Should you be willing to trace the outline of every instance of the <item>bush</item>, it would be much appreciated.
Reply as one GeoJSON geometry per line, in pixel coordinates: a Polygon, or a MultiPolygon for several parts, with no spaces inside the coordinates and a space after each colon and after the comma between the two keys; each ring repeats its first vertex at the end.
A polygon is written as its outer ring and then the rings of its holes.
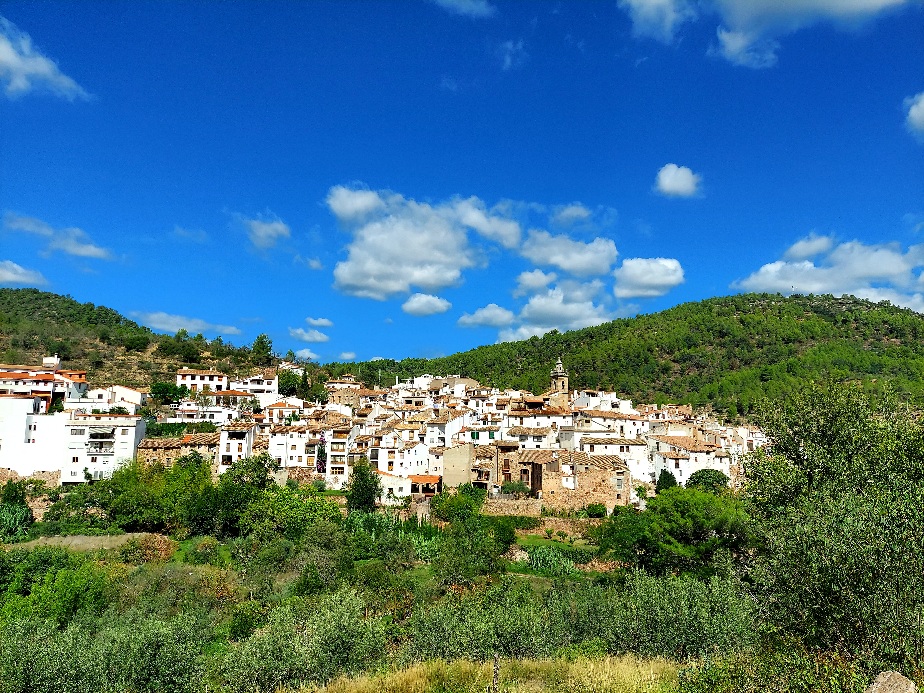
{"type": "Polygon", "coordinates": [[[206,564],[216,566],[220,566],[222,562],[219,550],[219,542],[215,537],[209,536],[205,536],[193,541],[192,547],[186,553],[185,558],[188,563],[197,564],[206,564]]]}
{"type": "Polygon", "coordinates": [[[575,570],[575,566],[573,562],[562,554],[556,547],[548,546],[527,547],[528,563],[530,568],[538,572],[557,577],[572,574],[575,570]]]}
{"type": "Polygon", "coordinates": [[[321,598],[310,610],[301,608],[299,601],[291,601],[276,608],[270,615],[267,626],[231,648],[222,658],[219,665],[219,675],[225,688],[234,693],[273,693],[282,686],[294,687],[328,682],[337,675],[355,673],[375,665],[381,658],[386,644],[383,626],[378,621],[365,619],[363,615],[365,604],[354,590],[343,590],[321,598]]]}
{"type": "Polygon", "coordinates": [[[139,565],[145,563],[168,561],[177,550],[177,543],[160,535],[148,534],[138,538],[132,538],[121,547],[118,552],[119,559],[124,562],[139,565]]]}
{"type": "Polygon", "coordinates": [[[512,481],[504,482],[501,487],[501,494],[507,494],[514,495],[518,497],[529,495],[531,490],[524,482],[518,480],[516,481],[512,481]]]}
{"type": "Polygon", "coordinates": [[[606,506],[601,503],[591,503],[586,508],[586,513],[589,518],[605,518],[607,514],[606,506]]]}

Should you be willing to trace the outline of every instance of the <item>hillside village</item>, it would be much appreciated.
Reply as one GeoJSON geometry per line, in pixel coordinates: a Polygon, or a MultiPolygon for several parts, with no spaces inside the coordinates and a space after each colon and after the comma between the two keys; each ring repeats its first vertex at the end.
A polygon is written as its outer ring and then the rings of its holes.
{"type": "Polygon", "coordinates": [[[608,391],[570,390],[568,373],[560,358],[551,370],[549,389],[540,394],[487,387],[463,375],[416,377],[384,389],[371,389],[350,375],[325,382],[329,400],[323,405],[279,394],[279,369],[301,373],[300,365],[283,361],[278,368],[259,369],[239,380],[213,370],[179,369],[175,385],[188,396],[158,418],[158,423],[215,424],[215,431],[160,438],[147,435],[147,422],[140,412],[149,405],[149,394],[121,385],[92,389],[84,371],[63,369],[58,357],[48,357],[40,366],[0,365],[0,465],[8,478],[40,477],[50,483],[77,484],[110,476],[115,468],[131,459],[167,465],[194,450],[212,461],[213,475],[220,475],[239,459],[265,453],[280,467],[279,478],[306,482],[322,480],[328,489],[342,489],[349,481],[352,468],[364,457],[381,476],[384,505],[401,505],[468,482],[497,495],[507,483],[519,482],[548,509],[566,511],[597,504],[613,507],[638,503],[665,470],[681,484],[700,469],[719,469],[735,486],[741,474],[741,456],[766,444],[765,436],[756,427],[724,425],[683,405],[634,404],[608,391]]]}

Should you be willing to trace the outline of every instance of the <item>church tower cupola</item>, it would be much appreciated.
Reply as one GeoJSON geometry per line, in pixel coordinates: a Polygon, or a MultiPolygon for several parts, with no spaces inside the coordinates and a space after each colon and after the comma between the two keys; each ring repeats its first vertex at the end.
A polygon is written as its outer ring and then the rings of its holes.
{"type": "Polygon", "coordinates": [[[551,372],[551,389],[557,392],[567,394],[569,391],[569,379],[568,374],[562,363],[560,356],[551,372]]]}

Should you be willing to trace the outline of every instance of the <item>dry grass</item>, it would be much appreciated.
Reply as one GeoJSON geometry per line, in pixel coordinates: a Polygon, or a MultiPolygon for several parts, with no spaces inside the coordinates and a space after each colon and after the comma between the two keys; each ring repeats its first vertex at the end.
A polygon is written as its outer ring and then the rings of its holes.
{"type": "Polygon", "coordinates": [[[143,533],[127,533],[116,535],[98,535],[94,536],[80,535],[43,537],[33,540],[16,544],[6,545],[6,548],[29,549],[45,546],[62,547],[74,551],[94,551],[102,549],[110,549],[119,548],[134,539],[140,539],[150,535],[143,533]]]}
{"type": "MultiPolygon", "coordinates": [[[[662,659],[640,659],[630,656],[597,659],[557,660],[511,660],[502,662],[497,693],[664,693],[676,690],[678,665],[662,659]]],[[[387,673],[335,680],[326,687],[299,689],[303,693],[484,693],[492,690],[493,664],[462,661],[447,662],[434,661],[387,673]]]]}

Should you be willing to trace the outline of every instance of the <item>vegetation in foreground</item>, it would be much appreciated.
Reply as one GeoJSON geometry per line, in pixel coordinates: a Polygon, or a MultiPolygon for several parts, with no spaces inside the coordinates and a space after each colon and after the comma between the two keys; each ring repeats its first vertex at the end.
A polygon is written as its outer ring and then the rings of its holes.
{"type": "MultiPolygon", "coordinates": [[[[704,474],[688,487],[665,487],[644,512],[621,510],[601,522],[588,520],[581,542],[525,540],[516,533],[535,526],[536,518],[492,518],[480,514],[481,494],[470,486],[433,499],[434,525],[365,511],[366,488],[348,489],[349,516],[314,489],[271,484],[265,458],[247,459],[214,483],[203,460],[192,455],[169,469],[128,466],[106,481],[58,494],[43,523],[22,522],[8,540],[47,532],[159,531],[105,551],[82,553],[47,547],[9,550],[0,556],[0,691],[111,691],[244,692],[323,687],[346,691],[418,681],[422,690],[484,690],[486,663],[498,655],[504,663],[503,690],[640,690],[596,676],[617,658],[632,658],[661,672],[649,690],[748,692],[762,690],[859,692],[883,669],[894,669],[924,683],[924,556],[919,548],[924,525],[924,422],[890,399],[872,399],[855,387],[810,387],[798,396],[764,410],[761,421],[774,447],[747,459],[748,486],[737,495],[704,474]],[[521,540],[529,558],[519,563],[504,558],[510,545],[521,540]],[[612,571],[588,570],[590,558],[615,561],[612,571]]],[[[7,484],[1,505],[21,508],[24,495],[42,491],[7,484]]]]}

